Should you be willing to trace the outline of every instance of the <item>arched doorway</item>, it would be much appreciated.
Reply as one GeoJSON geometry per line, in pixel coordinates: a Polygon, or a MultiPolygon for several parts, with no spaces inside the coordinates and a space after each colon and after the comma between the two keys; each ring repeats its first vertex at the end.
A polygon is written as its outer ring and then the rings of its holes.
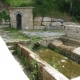
{"type": "Polygon", "coordinates": [[[22,25],[21,22],[22,24],[21,19],[21,15],[19,14],[18,13],[16,17],[17,25],[17,29],[21,29],[22,27],[22,25]]]}

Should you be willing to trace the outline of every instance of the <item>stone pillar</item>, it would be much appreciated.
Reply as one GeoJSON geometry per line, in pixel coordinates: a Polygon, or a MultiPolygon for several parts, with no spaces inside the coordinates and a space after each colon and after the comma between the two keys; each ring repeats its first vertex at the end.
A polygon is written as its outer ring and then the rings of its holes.
{"type": "Polygon", "coordinates": [[[11,27],[16,28],[16,17],[13,12],[12,10],[8,11],[10,12],[10,19],[11,27]]]}

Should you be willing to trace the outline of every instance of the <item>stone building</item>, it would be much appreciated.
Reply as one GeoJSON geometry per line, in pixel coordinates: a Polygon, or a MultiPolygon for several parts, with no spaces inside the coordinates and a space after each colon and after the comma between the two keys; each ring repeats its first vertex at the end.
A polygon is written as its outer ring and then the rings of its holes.
{"type": "Polygon", "coordinates": [[[10,19],[11,27],[18,29],[23,29],[21,30],[29,29],[33,29],[33,15],[32,11],[33,7],[12,7],[14,8],[10,8],[9,11],[10,15],[10,19]]]}

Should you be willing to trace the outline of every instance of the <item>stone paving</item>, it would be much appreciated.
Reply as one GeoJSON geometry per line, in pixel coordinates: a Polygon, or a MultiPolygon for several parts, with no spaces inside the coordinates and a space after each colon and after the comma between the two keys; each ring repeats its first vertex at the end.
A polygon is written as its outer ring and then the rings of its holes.
{"type": "Polygon", "coordinates": [[[17,30],[13,29],[15,31],[8,30],[4,29],[6,30],[2,29],[0,29],[0,36],[2,37],[5,42],[14,41],[14,42],[17,41],[23,41],[27,40],[27,38],[19,33],[17,30]]]}
{"type": "Polygon", "coordinates": [[[22,33],[29,36],[38,36],[43,38],[46,37],[58,37],[64,35],[65,35],[64,30],[52,30],[54,31],[47,30],[49,31],[19,31],[22,33]]]}
{"type": "Polygon", "coordinates": [[[53,30],[53,31],[48,30],[48,31],[40,30],[40,31],[39,30],[37,31],[36,30],[33,30],[33,31],[18,31],[18,33],[16,32],[13,33],[13,32],[0,29],[0,36],[3,38],[4,41],[8,42],[8,41],[24,41],[24,40],[28,40],[28,38],[25,37],[23,37],[23,35],[21,35],[21,34],[28,35],[28,36],[37,36],[42,38],[45,38],[45,37],[59,37],[59,36],[62,36],[65,35],[64,30],[53,30]],[[20,34],[20,33],[22,33],[20,34]]]}

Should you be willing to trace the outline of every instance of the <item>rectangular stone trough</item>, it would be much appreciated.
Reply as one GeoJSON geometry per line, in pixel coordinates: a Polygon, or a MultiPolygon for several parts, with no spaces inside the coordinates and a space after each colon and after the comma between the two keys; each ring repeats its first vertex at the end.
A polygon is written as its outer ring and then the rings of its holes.
{"type": "MultiPolygon", "coordinates": [[[[20,50],[22,54],[24,54],[27,58],[29,62],[30,65],[31,65],[32,61],[35,60],[37,61],[38,65],[38,74],[39,80],[70,80],[67,78],[62,74],[58,71],[52,67],[47,63],[45,61],[41,60],[41,58],[33,52],[21,44],[18,44],[17,46],[18,50],[20,50]]],[[[30,67],[31,67],[31,66],[30,66],[30,67]]]]}

